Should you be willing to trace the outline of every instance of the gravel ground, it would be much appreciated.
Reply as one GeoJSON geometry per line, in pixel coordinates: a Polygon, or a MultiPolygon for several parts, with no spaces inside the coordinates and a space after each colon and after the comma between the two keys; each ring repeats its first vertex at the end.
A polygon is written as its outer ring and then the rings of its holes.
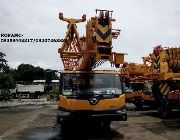
{"type": "Polygon", "coordinates": [[[11,101],[5,102],[0,102],[0,109],[5,108],[13,108],[14,107],[15,109],[16,106],[29,105],[41,105],[48,104],[52,104],[52,102],[51,101],[47,101],[47,98],[42,98],[40,99],[21,99],[21,101],[18,101],[18,99],[12,99],[11,101]]]}
{"type": "Polygon", "coordinates": [[[128,111],[128,121],[122,122],[113,122],[111,125],[111,129],[108,133],[101,128],[89,126],[85,124],[81,126],[79,125],[75,127],[74,131],[69,131],[66,135],[62,135],[60,127],[61,126],[56,124],[56,113],[57,105],[53,104],[51,105],[32,105],[22,106],[19,108],[13,108],[6,110],[0,109],[0,139],[5,140],[65,140],[63,139],[72,140],[80,139],[85,140],[122,140],[120,139],[127,140],[179,140],[180,136],[180,112],[174,111],[168,119],[163,119],[158,118],[155,110],[149,110],[147,109],[143,111],[137,111],[133,105],[129,104],[128,105],[132,111],[128,111]]]}

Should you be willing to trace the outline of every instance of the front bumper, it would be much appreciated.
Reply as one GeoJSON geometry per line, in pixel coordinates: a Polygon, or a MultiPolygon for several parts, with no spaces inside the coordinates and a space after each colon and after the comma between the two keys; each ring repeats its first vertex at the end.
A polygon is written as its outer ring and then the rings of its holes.
{"type": "Polygon", "coordinates": [[[58,108],[57,112],[57,116],[58,122],[62,122],[64,120],[99,120],[104,121],[102,120],[119,121],[127,121],[127,116],[126,107],[116,110],[105,110],[101,111],[95,110],[80,110],[72,111],[60,108],[58,108]]]}

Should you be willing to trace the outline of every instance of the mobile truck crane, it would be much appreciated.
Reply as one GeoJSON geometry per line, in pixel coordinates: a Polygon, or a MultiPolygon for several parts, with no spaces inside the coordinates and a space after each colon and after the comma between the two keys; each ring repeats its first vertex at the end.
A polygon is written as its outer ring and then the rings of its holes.
{"type": "Polygon", "coordinates": [[[154,98],[151,96],[149,96],[149,86],[152,80],[151,80],[145,75],[149,74],[150,70],[150,67],[146,65],[142,64],[130,63],[125,62],[120,70],[126,82],[126,86],[124,91],[125,93],[126,102],[130,102],[134,104],[138,109],[142,109],[143,107],[143,105],[150,105],[152,99],[154,98]],[[129,90],[130,89],[132,90],[129,90]]]}
{"type": "Polygon", "coordinates": [[[143,64],[127,64],[126,62],[121,70],[121,73],[128,78],[129,78],[131,83],[140,81],[144,83],[143,86],[139,84],[139,88],[142,87],[142,89],[141,93],[140,91],[136,92],[136,91],[126,94],[126,100],[132,100],[133,98],[133,102],[137,107],[141,107],[144,105],[148,105],[159,108],[158,109],[158,110],[160,117],[166,117],[171,110],[176,107],[180,107],[180,48],[162,48],[161,45],[154,47],[153,53],[146,57],[143,57],[143,64]]]}
{"type": "Polygon", "coordinates": [[[125,96],[123,93],[123,82],[119,71],[109,70],[93,70],[98,66],[107,61],[109,61],[113,66],[119,67],[124,61],[124,54],[112,52],[112,39],[116,39],[120,33],[120,30],[112,29],[112,21],[116,21],[112,17],[113,11],[104,10],[100,10],[96,9],[96,16],[87,21],[86,28],[86,36],[80,37],[77,28],[76,23],[82,22],[86,22],[86,15],[83,15],[81,19],[67,18],[63,17],[63,13],[59,13],[59,18],[60,20],[68,22],[67,31],[63,42],[61,46],[58,51],[62,60],[64,66],[64,70],[60,72],[60,91],[58,107],[57,114],[57,119],[61,126],[64,130],[68,125],[77,120],[83,121],[84,120],[91,120],[100,124],[106,128],[110,127],[111,121],[126,121],[127,117],[125,100],[125,96]]]}
{"type": "Polygon", "coordinates": [[[144,57],[144,64],[145,64],[150,61],[151,70],[149,74],[148,75],[149,78],[153,80],[152,91],[155,102],[157,104],[158,108],[159,115],[163,118],[167,116],[171,110],[175,108],[180,106],[180,47],[172,48],[164,48],[160,45],[154,48],[153,53],[151,53],[148,57],[144,57]]]}

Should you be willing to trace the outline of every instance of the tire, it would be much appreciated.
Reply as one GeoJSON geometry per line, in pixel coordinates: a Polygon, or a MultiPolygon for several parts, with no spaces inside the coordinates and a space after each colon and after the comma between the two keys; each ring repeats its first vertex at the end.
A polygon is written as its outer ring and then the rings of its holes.
{"type": "Polygon", "coordinates": [[[66,135],[68,131],[69,125],[69,123],[65,121],[62,121],[61,124],[61,131],[63,135],[66,135]]]}
{"type": "Polygon", "coordinates": [[[160,105],[158,109],[158,111],[160,118],[167,118],[171,112],[173,107],[169,104],[167,97],[164,96],[161,100],[160,105]]]}
{"type": "Polygon", "coordinates": [[[161,105],[160,107],[159,105],[158,111],[159,117],[162,118],[166,118],[168,115],[168,111],[167,106],[165,106],[161,105]]]}
{"type": "Polygon", "coordinates": [[[107,120],[109,121],[104,121],[103,120],[102,125],[104,129],[104,130],[109,131],[110,129],[111,121],[107,120]]]}
{"type": "Polygon", "coordinates": [[[158,113],[160,118],[166,118],[171,114],[172,108],[172,107],[165,105],[167,106],[160,106],[158,109],[158,113]]]}
{"type": "Polygon", "coordinates": [[[142,102],[138,101],[140,102],[135,102],[134,104],[138,110],[142,110],[143,109],[143,105],[142,102]]]}
{"type": "Polygon", "coordinates": [[[60,124],[60,117],[58,115],[56,118],[56,123],[59,124],[60,124]]]}

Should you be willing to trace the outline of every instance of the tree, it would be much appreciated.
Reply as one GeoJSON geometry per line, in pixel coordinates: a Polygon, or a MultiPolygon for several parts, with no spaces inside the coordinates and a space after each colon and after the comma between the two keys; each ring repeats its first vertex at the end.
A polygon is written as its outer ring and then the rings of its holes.
{"type": "Polygon", "coordinates": [[[34,79],[34,66],[33,66],[29,64],[20,64],[17,69],[17,71],[19,74],[19,76],[17,80],[19,81],[23,81],[28,84],[32,83],[34,79]]]}
{"type": "MultiPolygon", "coordinates": [[[[29,84],[33,82],[33,80],[45,80],[45,75],[46,71],[42,68],[38,66],[39,67],[34,67],[33,65],[29,64],[20,64],[17,69],[18,70],[12,70],[13,76],[16,82],[17,81],[23,81],[27,84],[29,84]]],[[[57,75],[56,71],[52,70],[53,71],[52,75],[52,79],[54,80],[59,79],[57,75]]]]}
{"type": "Polygon", "coordinates": [[[34,80],[40,80],[38,79],[44,80],[45,78],[45,71],[42,67],[41,69],[38,65],[38,67],[34,67],[34,80]]]}
{"type": "Polygon", "coordinates": [[[7,64],[7,60],[3,58],[6,56],[4,53],[0,52],[0,101],[6,101],[11,99],[11,96],[10,89],[14,88],[15,86],[13,78],[10,67],[7,64]]]}

